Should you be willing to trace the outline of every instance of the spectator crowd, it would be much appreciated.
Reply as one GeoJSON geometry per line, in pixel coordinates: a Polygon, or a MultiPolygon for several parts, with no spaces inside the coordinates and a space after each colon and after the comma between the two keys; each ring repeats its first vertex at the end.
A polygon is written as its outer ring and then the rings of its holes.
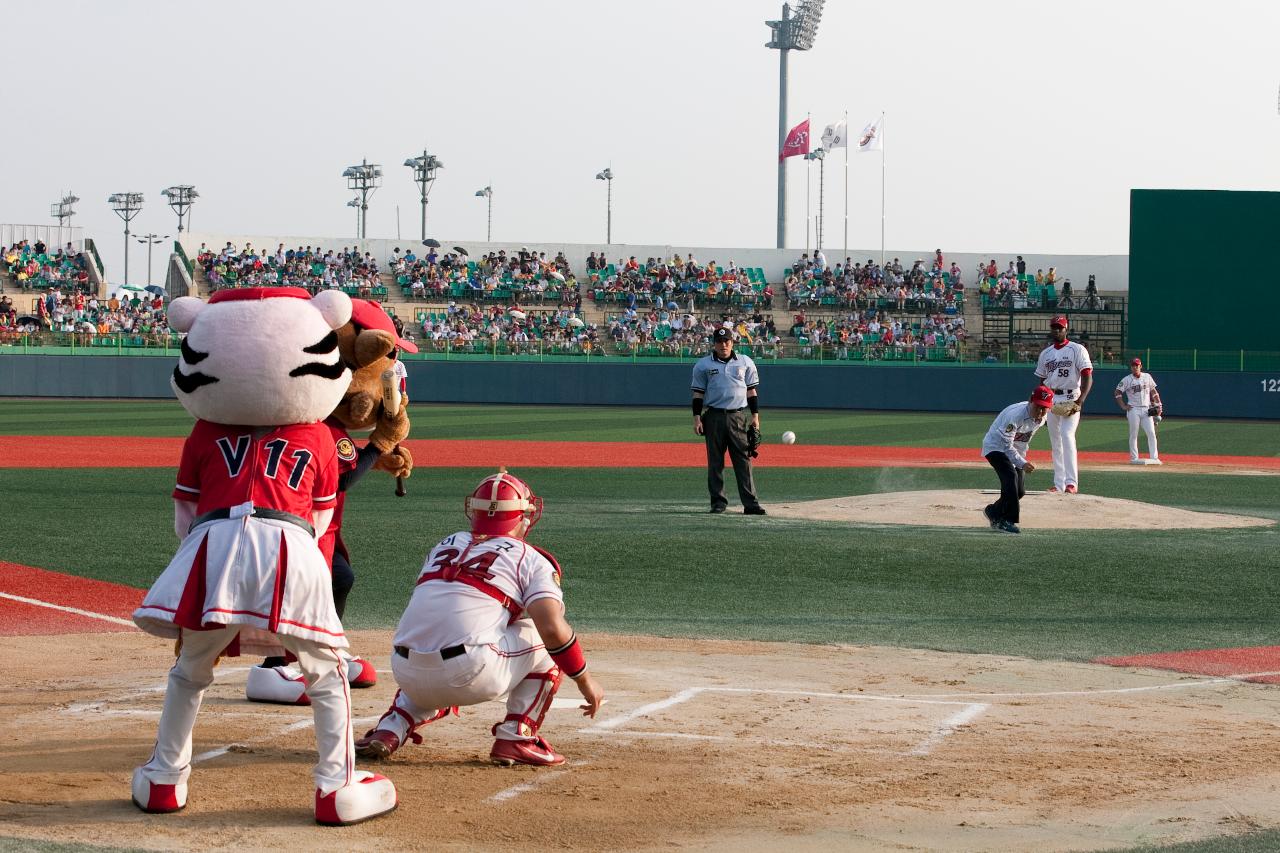
{"type": "Polygon", "coordinates": [[[368,252],[361,253],[356,247],[343,247],[341,251],[327,250],[309,246],[287,250],[282,242],[274,251],[256,249],[250,242],[240,249],[229,242],[220,251],[215,252],[202,243],[195,260],[204,272],[213,290],[228,287],[261,286],[291,286],[304,288],[312,293],[331,288],[350,288],[362,297],[371,297],[380,285],[377,260],[368,252]]]}
{"type": "Polygon", "coordinates": [[[411,249],[403,254],[396,248],[389,270],[406,297],[432,300],[508,301],[514,304],[544,304],[552,300],[561,305],[578,306],[578,283],[562,251],[549,260],[544,252],[535,252],[523,247],[508,254],[506,250],[491,252],[474,261],[464,252],[456,251],[441,253],[436,248],[427,248],[424,255],[419,256],[411,249]]]}
{"type": "Polygon", "coordinates": [[[80,346],[91,346],[95,340],[124,338],[126,343],[134,345],[163,345],[170,337],[163,297],[150,294],[114,295],[103,301],[79,288],[64,293],[58,285],[54,285],[43,296],[36,298],[34,311],[20,312],[8,294],[0,295],[0,340],[11,342],[24,334],[40,342],[46,337],[62,342],[69,340],[80,346]]]}
{"type": "Polygon", "coordinates": [[[739,267],[733,260],[723,267],[714,259],[703,265],[691,254],[686,258],[676,253],[671,259],[650,257],[642,264],[635,256],[609,264],[603,253],[591,252],[586,261],[589,284],[597,302],[615,302],[624,304],[630,309],[647,306],[684,305],[690,313],[698,307],[726,306],[770,308],[774,293],[772,287],[765,282],[762,271],[739,267]]]}
{"type": "Polygon", "coordinates": [[[55,286],[66,288],[89,289],[88,261],[82,252],[76,251],[70,242],[62,249],[51,252],[43,241],[23,240],[6,248],[0,256],[6,274],[21,290],[27,291],[55,286]]]}
{"type": "Polygon", "coordinates": [[[819,249],[811,256],[807,253],[801,256],[786,273],[783,285],[789,308],[794,309],[825,306],[866,309],[892,304],[900,311],[959,313],[963,303],[963,283],[960,269],[954,262],[948,267],[939,249],[930,263],[918,258],[908,269],[897,257],[882,266],[869,258],[864,264],[847,257],[844,262],[831,265],[819,249]]]}

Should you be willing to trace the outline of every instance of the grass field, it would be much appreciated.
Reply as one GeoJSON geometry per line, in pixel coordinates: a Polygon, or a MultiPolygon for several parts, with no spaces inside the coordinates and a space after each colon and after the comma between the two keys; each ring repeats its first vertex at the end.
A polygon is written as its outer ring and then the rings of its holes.
{"type": "MultiPolygon", "coordinates": [[[[1280,592],[1280,529],[1029,531],[1015,538],[975,529],[916,526],[873,526],[708,514],[703,471],[685,468],[584,468],[521,470],[519,458],[507,463],[543,496],[548,509],[533,538],[556,554],[563,565],[570,616],[581,630],[666,636],[884,645],[1075,660],[1158,651],[1277,644],[1275,604],[1280,592]]],[[[146,588],[173,555],[171,469],[0,469],[0,488],[7,497],[1,560],[146,588]]],[[[350,494],[344,536],[351,547],[358,579],[346,612],[352,628],[391,627],[397,622],[424,554],[438,539],[464,525],[460,501],[487,468],[420,468],[409,481],[409,497],[396,499],[389,480],[374,472],[350,494]]],[[[634,441],[642,459],[648,442],[695,441],[684,410],[414,406],[414,438],[634,441]]],[[[976,448],[990,419],[985,416],[801,411],[765,413],[766,432],[794,429],[806,443],[976,448]]],[[[1280,478],[1276,477],[1143,471],[1086,471],[1088,492],[1182,508],[1280,518],[1280,478]]],[[[0,435],[177,436],[188,433],[192,419],[174,402],[3,401],[0,435]]],[[[992,488],[996,480],[985,468],[770,468],[757,471],[757,489],[766,504],[903,490],[992,488]]],[[[1179,421],[1174,417],[1161,427],[1162,452],[1276,456],[1280,426],[1254,422],[1179,421]]],[[[1125,450],[1126,425],[1120,417],[1087,419],[1080,431],[1081,450],[1125,450]]],[[[1265,833],[1170,850],[1276,850],[1280,834],[1265,833]]]]}

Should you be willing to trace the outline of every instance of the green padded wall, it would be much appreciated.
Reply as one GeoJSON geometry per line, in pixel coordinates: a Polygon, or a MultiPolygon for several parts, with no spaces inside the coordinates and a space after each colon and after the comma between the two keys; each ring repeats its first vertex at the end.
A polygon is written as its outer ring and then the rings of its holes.
{"type": "Polygon", "coordinates": [[[1128,349],[1280,350],[1280,264],[1275,255],[1280,242],[1280,193],[1232,191],[1131,190],[1128,349]]]}

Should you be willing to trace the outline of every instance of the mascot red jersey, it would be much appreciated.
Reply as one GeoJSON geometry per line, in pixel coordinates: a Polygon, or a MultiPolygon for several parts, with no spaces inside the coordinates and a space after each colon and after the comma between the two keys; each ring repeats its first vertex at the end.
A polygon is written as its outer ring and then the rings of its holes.
{"type": "Polygon", "coordinates": [[[152,759],[134,772],[132,799],[145,812],[171,812],[186,806],[194,721],[218,655],[232,643],[288,649],[308,681],[320,761],[315,768],[315,819],[322,824],[342,826],[393,810],[397,795],[389,779],[355,770],[346,664],[340,650],[348,644],[333,603],[329,567],[317,543],[317,532],[328,528],[338,490],[338,461],[331,431],[321,421],[340,403],[352,377],[339,355],[336,331],[351,319],[351,300],[341,292],[324,292],[314,298],[297,288],[247,288],[218,291],[207,303],[187,296],[173,301],[169,313],[171,327],[186,334],[171,383],[180,402],[198,420],[184,447],[175,489],[175,527],[182,545],[133,616],[146,632],[181,640],[179,657],[171,671],[152,759]]]}

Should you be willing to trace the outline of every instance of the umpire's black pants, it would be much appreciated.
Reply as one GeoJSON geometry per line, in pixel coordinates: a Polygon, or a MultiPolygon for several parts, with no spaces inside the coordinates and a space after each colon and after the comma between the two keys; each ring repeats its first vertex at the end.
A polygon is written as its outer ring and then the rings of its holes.
{"type": "Polygon", "coordinates": [[[1006,454],[1000,451],[994,451],[984,456],[995,470],[1000,480],[1001,496],[995,503],[990,505],[993,514],[996,520],[1005,520],[1016,524],[1020,522],[1020,498],[1025,496],[1024,473],[1022,469],[1016,468],[1006,454]]]}
{"type": "Polygon", "coordinates": [[[759,507],[759,502],[755,494],[750,459],[747,452],[748,443],[747,430],[751,422],[751,415],[748,409],[728,410],[708,407],[702,415],[704,438],[707,450],[708,486],[712,507],[725,507],[728,503],[724,493],[724,457],[727,450],[732,463],[739,495],[744,509],[759,507]]]}

